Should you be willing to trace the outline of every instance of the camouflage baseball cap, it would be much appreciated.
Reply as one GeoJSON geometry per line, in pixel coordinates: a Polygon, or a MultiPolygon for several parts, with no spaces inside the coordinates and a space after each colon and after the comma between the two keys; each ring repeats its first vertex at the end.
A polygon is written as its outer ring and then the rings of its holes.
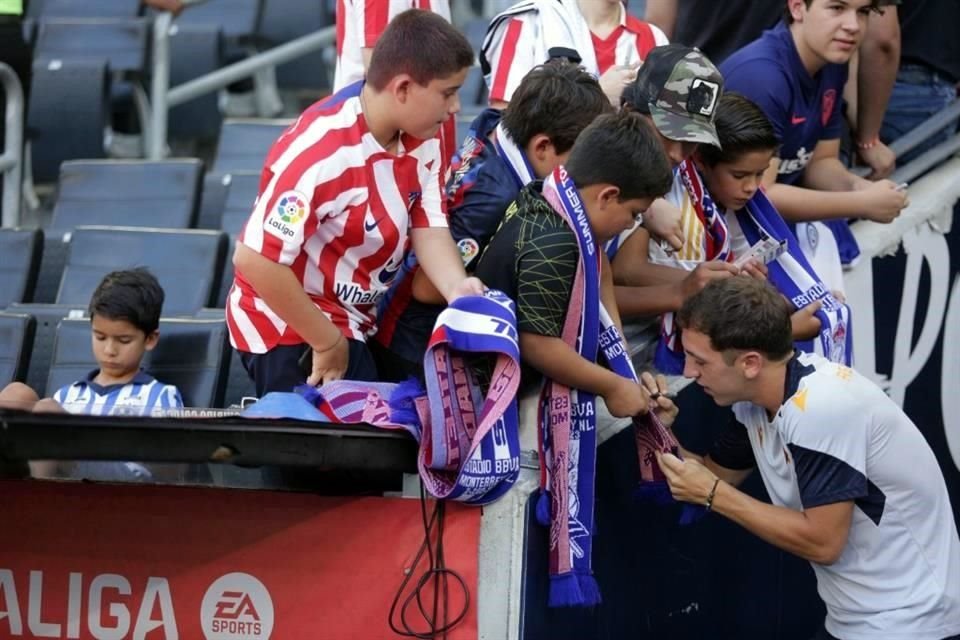
{"type": "Polygon", "coordinates": [[[723,90],[723,77],[711,61],[698,49],[679,44],[670,44],[657,47],[651,50],[642,64],[635,80],[624,89],[621,102],[640,112],[649,114],[657,128],[664,137],[679,141],[705,143],[721,147],[713,121],[716,108],[723,90]]]}

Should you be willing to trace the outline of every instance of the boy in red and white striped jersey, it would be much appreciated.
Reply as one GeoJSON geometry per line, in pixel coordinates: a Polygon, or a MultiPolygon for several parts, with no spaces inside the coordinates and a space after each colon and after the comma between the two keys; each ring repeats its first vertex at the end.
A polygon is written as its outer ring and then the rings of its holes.
{"type": "Polygon", "coordinates": [[[481,61],[488,86],[491,106],[501,108],[510,101],[513,93],[529,70],[553,57],[576,56],[584,68],[597,77],[614,106],[618,106],[623,87],[635,77],[637,69],[652,48],[669,43],[661,29],[630,15],[621,0],[526,0],[517,3],[494,17],[488,29],[481,51],[481,61]]]}
{"type": "Polygon", "coordinates": [[[364,340],[375,331],[375,305],[395,276],[411,243],[425,272],[449,302],[461,295],[483,293],[480,281],[466,276],[460,255],[450,235],[441,196],[440,150],[436,135],[440,125],[460,108],[457,92],[474,57],[467,40],[441,16],[412,9],[395,17],[375,46],[365,82],[357,82],[308,108],[273,146],[264,165],[257,203],[240,237],[234,257],[236,276],[227,301],[227,321],[231,338],[260,395],[273,390],[287,391],[304,380],[313,385],[341,378],[376,380],[377,372],[364,340]]]}

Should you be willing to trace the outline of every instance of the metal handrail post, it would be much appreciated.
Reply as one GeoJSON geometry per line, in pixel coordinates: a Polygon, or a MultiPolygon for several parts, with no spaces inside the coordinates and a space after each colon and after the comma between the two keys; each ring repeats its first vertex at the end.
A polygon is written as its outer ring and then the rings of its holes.
{"type": "Polygon", "coordinates": [[[169,87],[170,53],[169,38],[173,16],[168,12],[161,12],[156,17],[154,23],[153,46],[153,62],[151,92],[151,125],[145,135],[145,144],[147,148],[147,157],[152,160],[162,159],[166,147],[169,106],[169,87]]]}
{"type": "Polygon", "coordinates": [[[167,95],[167,103],[170,107],[180,105],[213,91],[218,90],[238,80],[251,76],[257,71],[267,67],[279,65],[330,45],[335,41],[335,27],[331,26],[270,49],[253,57],[235,63],[170,89],[167,95]]]}
{"type": "Polygon", "coordinates": [[[23,92],[19,79],[10,66],[0,62],[0,82],[3,86],[6,95],[5,108],[5,146],[0,157],[0,170],[3,174],[2,222],[1,227],[14,227],[19,225],[20,219],[24,118],[24,99],[23,92]]]}

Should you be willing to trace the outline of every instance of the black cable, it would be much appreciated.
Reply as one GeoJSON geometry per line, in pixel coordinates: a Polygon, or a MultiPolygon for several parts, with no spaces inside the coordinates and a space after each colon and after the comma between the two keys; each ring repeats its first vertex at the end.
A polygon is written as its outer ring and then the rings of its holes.
{"type": "Polygon", "coordinates": [[[431,516],[427,516],[427,498],[422,484],[420,490],[420,502],[421,518],[424,530],[424,540],[417,552],[407,574],[401,583],[390,608],[388,622],[392,631],[401,636],[426,640],[446,638],[448,633],[466,617],[470,604],[470,591],[464,579],[455,571],[446,567],[444,553],[443,538],[445,518],[445,502],[441,500],[435,501],[431,516]],[[463,607],[453,620],[449,621],[450,577],[458,584],[463,593],[463,607]],[[428,629],[423,631],[416,630],[407,619],[408,610],[414,602],[428,629]],[[416,570],[426,553],[428,567],[416,582],[411,593],[400,603],[404,593],[414,576],[416,570]],[[432,601],[426,606],[423,590],[431,581],[433,585],[432,601]],[[399,626],[394,622],[399,604],[399,626]],[[435,548],[432,540],[434,534],[436,538],[435,548]]]}

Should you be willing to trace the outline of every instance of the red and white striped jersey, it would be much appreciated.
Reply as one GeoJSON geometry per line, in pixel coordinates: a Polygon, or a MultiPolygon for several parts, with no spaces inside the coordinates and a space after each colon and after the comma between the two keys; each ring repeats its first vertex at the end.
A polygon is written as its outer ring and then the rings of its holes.
{"type": "MultiPolygon", "coordinates": [[[[273,144],[262,171],[259,197],[238,241],[276,263],[288,265],[308,295],[346,337],[362,340],[375,329],[375,306],[399,270],[409,245],[408,228],[446,227],[445,207],[441,198],[439,141],[435,138],[425,142],[401,132],[397,155],[385,151],[368,130],[359,100],[360,82],[313,105],[273,144]]],[[[232,346],[244,352],[263,353],[278,345],[300,344],[304,340],[262,300],[238,270],[227,303],[227,320],[232,346]]]]}
{"type": "Polygon", "coordinates": [[[557,9],[548,15],[537,10],[537,1],[516,5],[495,18],[484,42],[483,53],[491,67],[486,77],[491,101],[509,101],[525,75],[534,67],[547,61],[550,47],[561,45],[577,50],[584,68],[598,77],[614,65],[633,65],[643,61],[650,49],[670,42],[660,29],[629,14],[625,8],[621,8],[620,25],[606,38],[602,39],[591,33],[575,6],[557,9]],[[564,19],[564,10],[572,12],[564,19]],[[565,24],[556,24],[558,19],[565,24]]]}
{"type": "Polygon", "coordinates": [[[403,11],[414,8],[431,11],[444,17],[449,22],[451,18],[449,0],[337,0],[336,9],[336,35],[337,55],[334,84],[335,92],[364,78],[364,69],[361,49],[373,47],[391,19],[403,11]]]}

